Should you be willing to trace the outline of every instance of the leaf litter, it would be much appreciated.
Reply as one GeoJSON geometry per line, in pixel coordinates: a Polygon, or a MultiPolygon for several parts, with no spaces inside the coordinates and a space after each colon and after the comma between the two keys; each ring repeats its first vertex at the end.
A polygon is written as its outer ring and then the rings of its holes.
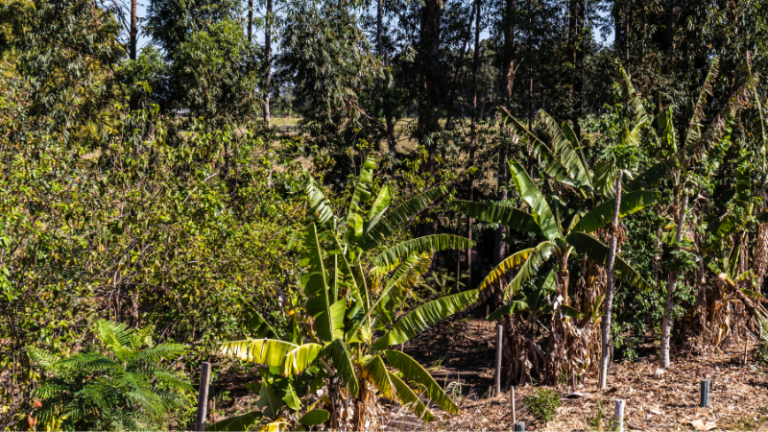
{"type": "MultiPolygon", "coordinates": [[[[743,365],[744,350],[735,350],[701,356],[685,355],[673,360],[671,368],[659,373],[659,364],[653,355],[632,362],[613,363],[609,371],[608,390],[598,392],[596,376],[587,377],[574,389],[570,385],[540,386],[524,385],[515,388],[515,404],[516,420],[525,422],[527,430],[566,431],[611,430],[615,399],[626,400],[624,424],[625,429],[655,431],[686,430],[716,431],[731,430],[768,430],[768,378],[752,367],[743,365]],[[561,405],[554,420],[545,424],[535,421],[525,407],[522,401],[539,388],[555,390],[561,394],[561,405]],[[700,408],[700,383],[703,378],[711,380],[709,408],[700,408]]],[[[512,430],[514,422],[512,417],[511,392],[506,388],[501,395],[490,396],[493,373],[493,356],[482,353],[469,361],[473,366],[470,372],[477,371],[474,382],[470,377],[460,384],[454,381],[460,376],[462,364],[452,365],[450,361],[441,366],[454,374],[441,375],[441,370],[432,371],[442,385],[444,376],[463,389],[461,396],[453,395],[462,409],[458,416],[449,416],[435,409],[435,422],[425,425],[395,406],[388,412],[385,430],[423,430],[427,431],[458,430],[467,431],[512,430]]],[[[465,320],[460,339],[470,340],[475,338],[487,348],[494,335],[493,325],[482,320],[465,320]]],[[[437,345],[453,350],[451,343],[459,340],[447,340],[437,345]]],[[[454,359],[463,358],[459,353],[443,351],[446,356],[454,359]]],[[[430,346],[444,336],[430,335],[430,346]]]]}

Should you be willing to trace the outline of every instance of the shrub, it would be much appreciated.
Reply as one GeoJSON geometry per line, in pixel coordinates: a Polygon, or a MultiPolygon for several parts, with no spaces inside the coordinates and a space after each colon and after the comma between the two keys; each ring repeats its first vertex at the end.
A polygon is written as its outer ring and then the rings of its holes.
{"type": "Polygon", "coordinates": [[[545,423],[552,421],[555,417],[557,409],[560,407],[560,397],[558,393],[552,390],[542,389],[537,389],[533,394],[525,398],[524,403],[529,409],[534,418],[545,423]]]}

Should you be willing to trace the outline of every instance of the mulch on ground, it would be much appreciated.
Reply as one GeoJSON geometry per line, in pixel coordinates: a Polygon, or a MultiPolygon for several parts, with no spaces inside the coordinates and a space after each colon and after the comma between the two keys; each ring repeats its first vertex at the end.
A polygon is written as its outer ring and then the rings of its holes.
{"type": "MultiPolygon", "coordinates": [[[[740,349],[702,357],[687,357],[678,359],[665,371],[660,371],[654,355],[632,362],[613,363],[609,372],[608,389],[599,392],[597,377],[588,378],[574,389],[583,396],[565,398],[574,391],[570,386],[522,386],[515,389],[516,420],[526,422],[526,430],[566,431],[611,430],[615,399],[625,399],[625,430],[669,431],[676,430],[768,430],[768,378],[753,366],[753,360],[744,366],[744,353],[740,349]],[[554,420],[544,424],[533,418],[524,405],[524,399],[540,388],[555,390],[561,395],[561,405],[554,420]],[[708,379],[712,382],[709,408],[699,408],[701,379],[708,379]]],[[[462,373],[461,365],[470,364],[475,375],[461,374],[468,379],[458,400],[462,412],[456,416],[448,416],[435,410],[437,420],[431,424],[421,424],[412,416],[392,410],[389,429],[434,430],[513,430],[511,391],[506,391],[501,395],[489,397],[493,374],[493,347],[495,332],[492,324],[478,319],[466,320],[457,330],[460,336],[434,335],[432,345],[447,347],[443,354],[448,360],[445,368],[454,380],[462,373]],[[467,349],[459,341],[472,339],[489,351],[483,357],[455,359],[458,355],[455,350],[467,349]],[[455,345],[448,344],[452,337],[455,345]]],[[[425,354],[425,348],[412,347],[413,355],[425,354]]],[[[441,377],[447,375],[441,370],[432,371],[442,385],[441,377]]]]}

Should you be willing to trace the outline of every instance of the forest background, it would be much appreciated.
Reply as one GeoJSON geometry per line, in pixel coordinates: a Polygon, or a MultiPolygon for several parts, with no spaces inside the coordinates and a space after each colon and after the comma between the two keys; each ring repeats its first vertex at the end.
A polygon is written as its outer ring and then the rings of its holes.
{"type": "Polygon", "coordinates": [[[713,350],[749,332],[759,334],[768,251],[765,86],[761,79],[768,67],[768,1],[631,0],[443,0],[362,2],[358,0],[150,0],[140,20],[137,0],[0,0],[0,398],[0,428],[18,427],[35,408],[40,384],[53,375],[37,350],[63,359],[89,350],[110,331],[100,319],[122,324],[121,329],[147,329],[153,344],[180,344],[172,365],[193,383],[201,361],[211,358],[223,342],[256,336],[264,319],[277,329],[288,329],[295,309],[306,301],[301,240],[318,207],[307,196],[312,176],[334,208],[347,208],[367,168],[374,197],[386,186],[394,206],[442,186],[446,193],[401,224],[388,243],[441,234],[461,236],[474,242],[432,250],[428,267],[412,281],[407,298],[388,311],[394,317],[440,297],[481,287],[484,294],[471,304],[498,310],[512,345],[530,346],[529,362],[519,360],[521,352],[507,352],[505,384],[556,379],[561,370],[596,368],[607,343],[614,359],[635,359],[639,345],[658,340],[659,354],[669,364],[669,345],[713,350]],[[573,230],[588,231],[578,220],[601,204],[601,219],[592,231],[610,254],[574,242],[573,230]],[[587,329],[578,354],[557,348],[556,334],[575,338],[562,320],[587,329]],[[537,224],[489,213],[462,200],[528,211],[537,224]],[[618,205],[622,192],[654,192],[652,199],[618,205]],[[546,203],[560,236],[549,236],[539,203],[546,203]],[[637,273],[617,265],[615,291],[613,261],[619,254],[637,273]],[[537,310],[529,300],[538,292],[550,308],[537,310]],[[536,188],[535,198],[520,183],[525,176],[536,188]],[[518,251],[537,248],[537,262],[518,251]],[[280,132],[283,124],[297,125],[298,132],[280,132]],[[543,287],[552,273],[557,288],[543,287]]]}

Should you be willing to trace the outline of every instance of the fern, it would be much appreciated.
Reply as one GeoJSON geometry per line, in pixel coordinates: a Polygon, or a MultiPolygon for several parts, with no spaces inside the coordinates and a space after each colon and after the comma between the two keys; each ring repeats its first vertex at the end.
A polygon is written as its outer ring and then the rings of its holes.
{"type": "Polygon", "coordinates": [[[186,407],[188,396],[194,391],[181,373],[170,369],[162,361],[178,358],[186,351],[185,347],[175,344],[152,345],[151,332],[146,329],[131,329],[122,324],[101,320],[95,324],[96,339],[100,342],[100,349],[79,353],[63,359],[41,349],[31,347],[27,350],[32,363],[41,368],[48,377],[32,394],[42,401],[42,406],[36,410],[41,424],[55,425],[59,428],[68,430],[163,429],[174,413],[186,407]]]}

